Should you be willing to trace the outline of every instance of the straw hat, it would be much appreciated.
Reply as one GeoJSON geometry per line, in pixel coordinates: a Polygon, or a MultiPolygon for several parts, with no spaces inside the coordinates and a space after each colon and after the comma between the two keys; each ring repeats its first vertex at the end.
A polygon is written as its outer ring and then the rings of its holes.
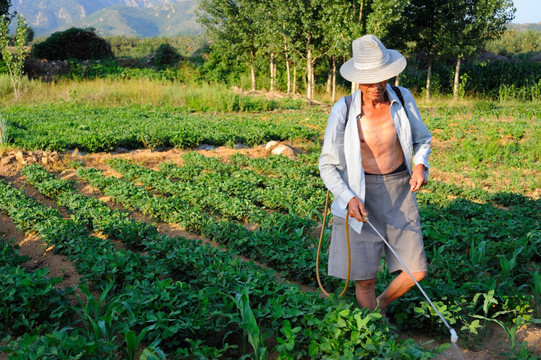
{"type": "Polygon", "coordinates": [[[340,73],[342,77],[349,81],[361,84],[372,84],[387,80],[397,75],[405,69],[407,62],[403,55],[395,50],[387,49],[375,35],[365,35],[353,41],[352,47],[353,51],[353,57],[342,65],[340,69],[340,73]]]}

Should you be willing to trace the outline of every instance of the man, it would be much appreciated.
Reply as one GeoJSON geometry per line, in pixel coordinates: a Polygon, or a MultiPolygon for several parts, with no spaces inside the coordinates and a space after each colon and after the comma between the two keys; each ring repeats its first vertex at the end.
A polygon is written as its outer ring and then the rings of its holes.
{"type": "Polygon", "coordinates": [[[322,179],[335,198],[330,209],[334,216],[329,257],[328,275],[346,279],[348,266],[345,225],[345,218],[349,208],[350,243],[351,247],[351,279],[356,281],[356,296],[359,306],[381,311],[384,316],[386,307],[413,287],[414,283],[395,256],[386,248],[386,260],[390,273],[401,271],[393,280],[386,290],[376,298],[375,282],[384,243],[371,227],[362,224],[368,219],[393,247],[418,282],[426,276],[427,266],[415,193],[427,182],[428,175],[431,135],[421,119],[418,109],[411,93],[406,88],[399,88],[398,95],[387,82],[406,68],[406,60],[398,51],[385,48],[379,39],[372,35],[367,35],[353,41],[353,57],[341,66],[340,73],[345,79],[360,84],[359,89],[353,94],[349,105],[343,97],[335,104],[330,114],[319,164],[322,179]]]}

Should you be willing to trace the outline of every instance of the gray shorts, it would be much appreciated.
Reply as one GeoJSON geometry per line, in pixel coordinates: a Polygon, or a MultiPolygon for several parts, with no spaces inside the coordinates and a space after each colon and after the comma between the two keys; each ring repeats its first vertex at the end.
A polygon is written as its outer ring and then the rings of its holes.
{"type": "MultiPolygon", "coordinates": [[[[388,175],[365,175],[366,195],[364,204],[367,211],[369,220],[396,251],[411,273],[427,271],[427,264],[420,225],[419,213],[415,194],[411,192],[409,183],[410,177],[407,171],[388,175]]],[[[389,273],[404,269],[400,263],[369,224],[364,224],[360,235],[350,227],[351,267],[350,280],[366,280],[376,278],[383,249],[385,248],[385,255],[389,273]]],[[[348,255],[346,240],[345,219],[334,215],[329,254],[328,274],[335,277],[347,279],[348,255]]]]}

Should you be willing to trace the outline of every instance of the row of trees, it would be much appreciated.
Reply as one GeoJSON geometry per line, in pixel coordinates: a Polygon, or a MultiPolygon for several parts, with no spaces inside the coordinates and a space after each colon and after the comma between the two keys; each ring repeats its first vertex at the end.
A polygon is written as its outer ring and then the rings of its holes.
{"type": "Polygon", "coordinates": [[[329,68],[328,77],[334,100],[336,89],[336,68],[351,56],[351,44],[354,39],[365,34],[373,34],[379,37],[387,47],[397,49],[407,56],[422,52],[426,54],[428,61],[426,95],[430,100],[430,77],[433,60],[441,56],[456,59],[455,77],[453,93],[457,96],[461,62],[479,51],[488,41],[498,38],[505,29],[506,24],[513,19],[515,10],[511,0],[265,0],[256,2],[249,0],[202,0],[196,16],[213,41],[213,50],[230,54],[250,68],[252,90],[256,89],[255,65],[257,57],[265,57],[269,63],[270,91],[275,90],[277,62],[282,61],[285,65],[287,80],[287,93],[296,91],[296,72],[299,67],[304,70],[307,98],[313,99],[315,82],[314,69],[316,62],[324,59],[329,68]]]}

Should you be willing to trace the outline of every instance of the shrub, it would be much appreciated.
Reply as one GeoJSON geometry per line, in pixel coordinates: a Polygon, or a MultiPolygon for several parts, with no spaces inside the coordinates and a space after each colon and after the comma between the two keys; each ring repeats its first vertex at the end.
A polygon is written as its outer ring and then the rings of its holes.
{"type": "Polygon", "coordinates": [[[108,42],[96,34],[94,29],[90,28],[83,29],[77,28],[72,28],[65,31],[52,34],[49,38],[42,42],[35,44],[32,49],[32,55],[35,57],[50,60],[56,60],[79,59],[79,60],[112,58],[113,54],[110,46],[108,42]]]}
{"type": "Polygon", "coordinates": [[[153,60],[153,65],[161,68],[173,66],[177,64],[182,58],[182,57],[174,47],[168,43],[163,43],[156,49],[153,60]]]}

